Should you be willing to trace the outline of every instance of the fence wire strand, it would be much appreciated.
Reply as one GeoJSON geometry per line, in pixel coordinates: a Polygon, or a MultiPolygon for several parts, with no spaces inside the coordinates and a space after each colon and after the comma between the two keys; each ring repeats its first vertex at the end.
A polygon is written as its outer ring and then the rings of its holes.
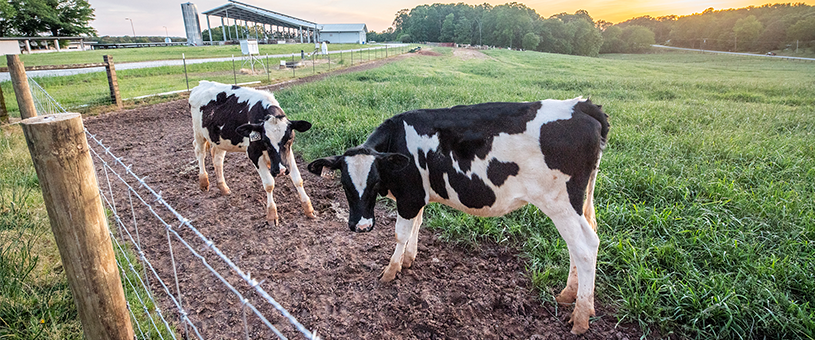
{"type": "MultiPolygon", "coordinates": [[[[244,327],[244,336],[249,335],[245,314],[246,307],[280,339],[287,339],[259,310],[220,273],[186,240],[179,233],[177,229],[184,229],[191,232],[235,274],[239,276],[257,295],[270,304],[295,328],[307,339],[320,339],[316,335],[304,327],[281,305],[261,287],[261,283],[254,279],[239,267],[216,246],[214,242],[193,226],[191,222],[174,209],[163,197],[145,182],[147,177],[140,177],[132,171],[132,165],[125,165],[121,158],[112,153],[109,146],[105,146],[99,138],[85,129],[90,151],[96,161],[101,162],[107,182],[109,197],[99,182],[100,195],[112,214],[121,238],[134,248],[144,268],[145,273],[151,272],[154,280],[158,282],[174,307],[185,327],[190,327],[197,338],[204,339],[197,327],[181,304],[181,292],[177,276],[175,258],[171,259],[178,296],[173,295],[171,290],[145,255],[139,235],[135,210],[133,204],[133,196],[146,208],[150,216],[155,218],[166,230],[168,242],[172,248],[171,234],[213,275],[230,291],[239,298],[244,327]],[[120,216],[113,195],[114,191],[110,182],[118,179],[127,189],[136,237],[134,237],[120,216]],[[157,211],[153,204],[156,204],[171,213],[179,222],[178,227],[171,226],[157,211]],[[152,198],[153,205],[136,190],[140,188],[147,191],[152,198]],[[124,178],[129,175],[139,185],[132,185],[124,178]],[[114,166],[124,169],[123,174],[115,170],[114,166]],[[114,160],[109,163],[105,157],[114,160]]],[[[161,320],[167,332],[176,340],[175,331],[162,313],[147,283],[150,275],[141,275],[114,234],[109,229],[112,241],[119,251],[126,263],[122,263],[117,256],[117,262],[123,277],[123,285],[126,291],[132,291],[141,305],[154,330],[164,339],[156,321],[148,309],[146,300],[152,301],[156,314],[161,320]],[[129,277],[128,272],[134,276],[145,293],[144,300],[136,287],[129,277]]],[[[64,113],[68,112],[33,79],[29,78],[36,108],[40,114],[49,113],[64,113]]],[[[128,309],[142,338],[149,339],[149,330],[146,335],[129,303],[128,309]]]]}

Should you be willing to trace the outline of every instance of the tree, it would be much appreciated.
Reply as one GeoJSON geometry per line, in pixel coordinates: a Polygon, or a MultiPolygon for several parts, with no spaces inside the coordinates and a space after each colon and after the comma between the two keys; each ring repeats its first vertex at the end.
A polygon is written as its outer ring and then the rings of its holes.
{"type": "Polygon", "coordinates": [[[535,50],[541,40],[539,36],[532,32],[528,32],[530,33],[525,34],[522,41],[522,45],[525,50],[535,50]]]}
{"type": "Polygon", "coordinates": [[[622,32],[622,38],[625,43],[627,53],[642,53],[648,51],[655,42],[655,35],[649,28],[635,25],[626,27],[622,32]]]}
{"type": "Polygon", "coordinates": [[[455,16],[452,12],[445,17],[442,25],[441,32],[439,39],[440,42],[453,42],[455,37],[455,16]]]}
{"type": "Polygon", "coordinates": [[[603,38],[599,30],[595,28],[593,24],[583,19],[568,22],[567,26],[572,26],[575,33],[573,43],[574,48],[572,52],[573,54],[578,55],[595,57],[599,55],[599,51],[603,43],[603,38]]]}
{"type": "Polygon", "coordinates": [[[461,18],[456,26],[455,42],[459,44],[469,44],[471,41],[473,29],[472,26],[472,22],[466,17],[461,18]]]}
{"type": "Polygon", "coordinates": [[[401,41],[403,43],[407,43],[412,42],[412,38],[410,34],[404,34],[400,36],[399,41],[401,41]]]}
{"type": "Polygon", "coordinates": [[[624,53],[627,49],[626,43],[621,39],[623,31],[623,29],[616,25],[607,28],[602,32],[603,40],[603,45],[601,46],[600,53],[624,53]]]}
{"type": "Polygon", "coordinates": [[[751,48],[763,30],[764,28],[762,23],[758,21],[754,15],[751,15],[747,17],[737,20],[733,28],[736,40],[740,42],[743,50],[751,48]]]}
{"type": "Polygon", "coordinates": [[[815,40],[815,17],[810,17],[806,19],[800,20],[790,27],[787,31],[787,40],[790,41],[810,42],[815,40]]]}
{"type": "Polygon", "coordinates": [[[5,36],[13,35],[36,36],[46,33],[56,36],[94,35],[96,32],[88,23],[95,18],[94,10],[86,0],[16,0],[9,2],[3,2],[0,6],[0,35],[5,36]]]}

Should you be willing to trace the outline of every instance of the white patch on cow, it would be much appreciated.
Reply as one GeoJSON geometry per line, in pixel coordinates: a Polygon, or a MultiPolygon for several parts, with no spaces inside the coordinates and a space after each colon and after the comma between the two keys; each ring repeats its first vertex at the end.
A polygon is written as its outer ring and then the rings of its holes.
{"type": "Polygon", "coordinates": [[[535,119],[527,123],[527,132],[537,139],[540,137],[540,127],[545,124],[558,120],[565,120],[571,118],[574,110],[574,106],[579,102],[586,101],[581,97],[568,100],[559,100],[549,99],[541,101],[541,107],[538,111],[535,119]]]}
{"type": "Polygon", "coordinates": [[[360,197],[360,199],[367,185],[367,179],[374,161],[375,157],[371,155],[357,155],[345,157],[345,161],[347,166],[349,175],[360,197]]]}
{"type": "Polygon", "coordinates": [[[361,218],[357,224],[357,227],[362,226],[368,225],[372,225],[373,223],[372,219],[365,218],[361,218]]]}
{"type": "MultiPolygon", "coordinates": [[[[438,135],[429,136],[423,136],[419,135],[415,128],[407,124],[407,122],[403,122],[405,131],[406,146],[411,155],[418,155],[421,151],[426,158],[428,151],[437,151],[439,144],[438,135]]],[[[430,187],[429,182],[428,171],[420,166],[418,161],[418,157],[414,157],[415,166],[420,172],[425,190],[425,201],[430,201],[432,189],[430,187]]]]}
{"type": "Polygon", "coordinates": [[[289,122],[287,118],[283,118],[279,119],[274,117],[271,117],[264,122],[264,129],[266,134],[275,150],[279,153],[279,144],[282,140],[288,128],[289,122]]]}

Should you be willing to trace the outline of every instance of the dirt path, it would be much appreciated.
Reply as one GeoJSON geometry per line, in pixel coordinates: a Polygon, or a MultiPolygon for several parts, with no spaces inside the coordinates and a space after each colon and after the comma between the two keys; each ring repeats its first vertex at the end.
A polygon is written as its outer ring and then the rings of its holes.
{"type": "MultiPolygon", "coordinates": [[[[289,178],[278,178],[274,194],[281,217],[281,226],[268,226],[264,220],[265,193],[255,170],[244,154],[227,154],[225,167],[226,179],[232,191],[232,196],[221,196],[214,187],[206,193],[199,190],[192,146],[191,123],[187,101],[179,100],[86,119],[85,125],[141,176],[148,176],[148,183],[239,266],[259,282],[261,286],[305,326],[327,339],[636,339],[642,333],[632,325],[615,326],[616,322],[607,308],[597,304],[597,318],[586,335],[578,337],[569,333],[570,327],[565,321],[570,308],[556,310],[550,303],[543,304],[527,275],[525,263],[514,249],[492,244],[485,244],[473,250],[442,242],[430,231],[422,229],[419,239],[419,253],[413,268],[404,270],[393,283],[380,284],[376,278],[392,254],[395,214],[383,207],[377,207],[378,226],[372,233],[351,233],[340,216],[347,205],[338,182],[322,179],[307,172],[302,159],[299,165],[319,219],[311,220],[304,217],[289,178]]],[[[185,310],[206,339],[244,339],[240,302],[186,250],[173,240],[185,310]]],[[[167,236],[163,226],[154,219],[139,217],[140,236],[147,255],[166,282],[173,282],[167,236]]],[[[249,293],[248,297],[289,339],[303,338],[272,307],[249,293]]],[[[222,273],[229,273],[191,233],[179,227],[179,232],[222,273]]],[[[274,337],[257,317],[249,316],[250,338],[269,339],[274,337]]],[[[325,74],[267,87],[274,90],[324,78],[325,74]]],[[[370,69],[388,60],[343,69],[341,73],[370,69]]],[[[112,191],[117,202],[128,201],[126,190],[114,187],[112,191]]],[[[175,308],[165,299],[160,299],[164,315],[174,315],[175,308]]],[[[225,277],[243,292],[249,288],[232,274],[225,277]]],[[[136,209],[137,216],[145,216],[143,209],[136,209]]],[[[209,158],[208,173],[214,174],[209,158]]],[[[99,178],[105,176],[100,167],[99,178]]]]}

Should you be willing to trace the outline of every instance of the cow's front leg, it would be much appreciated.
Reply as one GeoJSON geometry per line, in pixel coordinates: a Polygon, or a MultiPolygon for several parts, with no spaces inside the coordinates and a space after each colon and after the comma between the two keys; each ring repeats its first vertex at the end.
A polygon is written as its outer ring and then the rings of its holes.
{"type": "Polygon", "coordinates": [[[309,197],[306,193],[304,189],[304,182],[299,172],[293,153],[289,151],[289,157],[290,170],[289,174],[292,181],[299,195],[301,205],[307,217],[312,219],[316,218],[316,217],[311,201],[309,197]]]}
{"type": "Polygon", "coordinates": [[[423,208],[419,210],[418,215],[413,219],[413,223],[410,237],[407,244],[405,252],[402,259],[402,268],[410,268],[415,260],[417,253],[418,238],[419,230],[421,226],[423,219],[423,208]]]}
{"type": "Polygon", "coordinates": [[[275,185],[275,181],[269,169],[263,162],[263,157],[258,159],[256,166],[264,187],[267,197],[267,207],[266,218],[268,222],[273,222],[276,227],[279,223],[279,218],[276,205],[273,198],[273,192],[275,185]]]}
{"type": "Polygon", "coordinates": [[[391,282],[402,269],[402,261],[406,246],[411,234],[415,218],[411,219],[405,219],[398,215],[395,230],[396,242],[397,242],[395,251],[391,258],[388,266],[384,270],[381,278],[380,279],[381,282],[391,282]]]}
{"type": "Polygon", "coordinates": [[[220,191],[224,195],[230,195],[231,192],[225,182],[223,167],[226,151],[218,149],[220,150],[213,151],[213,161],[216,177],[216,184],[220,191]]]}

